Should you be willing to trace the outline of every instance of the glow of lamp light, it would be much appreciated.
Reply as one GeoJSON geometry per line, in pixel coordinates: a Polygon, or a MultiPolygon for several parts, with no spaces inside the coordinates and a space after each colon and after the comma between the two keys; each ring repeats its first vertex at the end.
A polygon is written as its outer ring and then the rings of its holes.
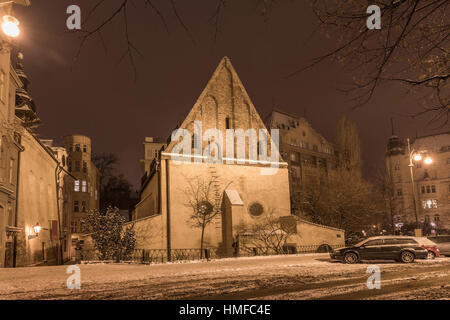
{"type": "Polygon", "coordinates": [[[7,15],[3,16],[3,22],[1,27],[3,32],[8,36],[11,37],[17,37],[20,33],[19,25],[19,21],[15,18],[11,16],[7,15]]]}
{"type": "Polygon", "coordinates": [[[426,165],[427,164],[431,164],[433,161],[431,157],[426,157],[424,161],[426,165]]]}
{"type": "Polygon", "coordinates": [[[34,231],[37,236],[38,236],[41,231],[42,228],[41,227],[38,222],[35,226],[33,226],[34,231]]]}
{"type": "Polygon", "coordinates": [[[414,156],[414,160],[417,161],[418,161],[422,160],[422,156],[419,154],[415,154],[414,156]]]}

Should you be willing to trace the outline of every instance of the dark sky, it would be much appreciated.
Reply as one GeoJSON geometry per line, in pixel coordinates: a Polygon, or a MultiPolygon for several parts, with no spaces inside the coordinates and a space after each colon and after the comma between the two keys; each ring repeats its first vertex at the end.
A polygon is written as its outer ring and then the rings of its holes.
{"type": "MultiPolygon", "coordinates": [[[[214,26],[209,20],[216,7],[216,0],[177,1],[179,13],[192,33],[195,45],[190,39],[175,17],[167,1],[155,1],[165,16],[169,31],[169,35],[158,17],[151,9],[142,7],[142,0],[134,0],[135,6],[128,8],[130,39],[143,56],[136,56],[137,76],[136,82],[130,63],[126,58],[119,62],[126,47],[122,15],[103,31],[103,42],[97,37],[92,38],[83,49],[77,63],[71,63],[79,46],[79,35],[69,34],[66,25],[66,8],[72,4],[80,5],[84,19],[95,2],[91,0],[34,0],[31,7],[17,9],[16,14],[21,22],[22,33],[17,42],[25,55],[25,68],[32,82],[31,89],[43,125],[40,130],[41,137],[60,139],[63,135],[78,133],[90,136],[93,141],[93,149],[98,152],[112,152],[118,155],[120,160],[119,170],[137,187],[141,176],[139,161],[143,153],[142,143],[145,136],[167,137],[177,122],[185,116],[195,102],[221,58],[226,55],[230,58],[260,115],[265,118],[275,103],[276,107],[287,112],[307,117],[308,121],[328,139],[332,139],[337,118],[345,112],[357,123],[362,140],[365,172],[370,174],[375,167],[382,165],[387,139],[390,135],[390,118],[395,113],[404,113],[420,110],[421,103],[419,98],[396,86],[380,87],[375,97],[366,106],[350,112],[353,103],[337,89],[343,83],[349,81],[349,75],[338,65],[326,63],[292,78],[285,78],[288,74],[305,65],[314,57],[324,53],[333,47],[334,41],[316,33],[316,22],[307,1],[278,1],[266,22],[255,7],[256,1],[229,1],[220,21],[220,33],[214,43],[214,26]]],[[[428,132],[423,121],[396,116],[395,120],[397,134],[414,136],[428,132]]],[[[99,21],[109,12],[114,11],[120,1],[108,0],[91,22],[99,21]]]]}

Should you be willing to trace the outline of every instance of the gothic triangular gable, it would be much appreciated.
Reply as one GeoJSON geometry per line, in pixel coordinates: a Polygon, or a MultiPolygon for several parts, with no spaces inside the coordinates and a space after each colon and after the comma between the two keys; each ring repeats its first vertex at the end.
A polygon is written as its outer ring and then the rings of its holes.
{"type": "MultiPolygon", "coordinates": [[[[225,135],[226,128],[233,129],[243,129],[244,131],[250,128],[257,130],[267,129],[255,108],[251,100],[228,57],[224,57],[219,64],[205,88],[189,113],[180,126],[181,129],[186,129],[190,132],[194,132],[194,121],[202,121],[202,131],[204,132],[209,129],[218,129],[225,135]]],[[[170,153],[177,142],[172,141],[165,151],[170,153]]]]}

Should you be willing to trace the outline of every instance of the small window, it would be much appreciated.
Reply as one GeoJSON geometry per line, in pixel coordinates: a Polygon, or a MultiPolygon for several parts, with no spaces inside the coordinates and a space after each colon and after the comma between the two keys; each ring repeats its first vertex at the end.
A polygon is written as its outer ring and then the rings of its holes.
{"type": "Polygon", "coordinates": [[[436,193],[436,189],[435,185],[431,185],[431,191],[432,193],[436,193]]]}
{"type": "Polygon", "coordinates": [[[75,172],[80,172],[80,164],[81,166],[80,162],[81,161],[75,161],[75,172]]]}
{"type": "Polygon", "coordinates": [[[77,221],[72,221],[71,224],[71,233],[77,233],[77,221]]]}
{"type": "Polygon", "coordinates": [[[402,193],[402,189],[397,189],[397,196],[402,196],[403,194],[402,193]]]}
{"type": "Polygon", "coordinates": [[[426,193],[430,193],[431,192],[431,188],[428,184],[426,187],[426,193]]]}
{"type": "Polygon", "coordinates": [[[82,181],[82,192],[87,192],[87,185],[86,181],[82,181]]]}
{"type": "Polygon", "coordinates": [[[80,210],[79,206],[79,202],[80,201],[76,200],[74,202],[74,212],[79,212],[80,210]]]}
{"type": "Polygon", "coordinates": [[[14,166],[15,162],[14,159],[10,159],[9,170],[9,183],[12,184],[14,183],[14,166]]]}
{"type": "Polygon", "coordinates": [[[68,161],[68,171],[71,172],[72,172],[72,162],[70,161],[68,161]]]}
{"type": "Polygon", "coordinates": [[[87,162],[85,161],[83,161],[83,173],[87,173],[87,162]]]}
{"type": "Polygon", "coordinates": [[[82,201],[82,211],[83,213],[87,212],[86,201],[82,201]]]}
{"type": "Polygon", "coordinates": [[[85,152],[86,154],[87,150],[87,145],[83,145],[83,152],[85,152]]]}
{"type": "Polygon", "coordinates": [[[81,181],[78,180],[74,181],[74,190],[75,192],[79,192],[80,190],[80,182],[81,181]]]}
{"type": "Polygon", "coordinates": [[[75,146],[75,150],[76,152],[80,152],[81,151],[80,144],[76,144],[75,146]]]}
{"type": "Polygon", "coordinates": [[[264,211],[264,207],[258,202],[253,202],[249,207],[249,213],[253,216],[257,217],[262,215],[264,211]]]}
{"type": "Polygon", "coordinates": [[[231,129],[231,120],[228,116],[226,119],[226,129],[231,129]]]}
{"type": "Polygon", "coordinates": [[[423,186],[421,186],[421,193],[424,194],[425,192],[425,187],[423,186]]]}

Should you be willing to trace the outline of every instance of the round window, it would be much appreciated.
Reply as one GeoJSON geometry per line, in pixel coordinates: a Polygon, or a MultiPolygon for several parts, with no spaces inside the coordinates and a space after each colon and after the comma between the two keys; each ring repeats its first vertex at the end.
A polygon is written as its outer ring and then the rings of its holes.
{"type": "Polygon", "coordinates": [[[249,207],[249,213],[253,216],[260,216],[262,215],[264,211],[264,207],[258,202],[253,202],[249,207]]]}

